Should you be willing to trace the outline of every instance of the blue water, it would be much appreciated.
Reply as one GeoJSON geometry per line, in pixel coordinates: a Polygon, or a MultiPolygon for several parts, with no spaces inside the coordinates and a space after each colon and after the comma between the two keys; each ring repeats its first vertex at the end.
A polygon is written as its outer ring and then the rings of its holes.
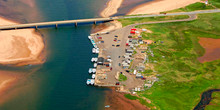
{"type": "MultiPolygon", "coordinates": [[[[38,30],[42,34],[45,41],[46,49],[45,48],[46,57],[46,61],[43,65],[21,67],[24,71],[28,71],[26,79],[19,87],[21,88],[16,96],[10,100],[1,107],[2,110],[91,110],[104,109],[104,99],[105,95],[104,91],[107,89],[101,88],[98,89],[94,87],[86,86],[86,79],[91,77],[88,73],[88,68],[93,66],[90,61],[93,56],[91,52],[92,48],[92,45],[88,39],[88,34],[89,36],[91,30],[92,24],[90,25],[86,25],[80,26],[76,28],[74,26],[66,27],[61,27],[57,29],[54,28],[42,29],[38,30]]],[[[30,22],[49,21],[65,20],[85,18],[89,18],[98,17],[100,10],[106,2],[106,0],[40,0],[36,0],[38,8],[40,12],[39,18],[31,19],[30,15],[26,21],[30,22]]]]}

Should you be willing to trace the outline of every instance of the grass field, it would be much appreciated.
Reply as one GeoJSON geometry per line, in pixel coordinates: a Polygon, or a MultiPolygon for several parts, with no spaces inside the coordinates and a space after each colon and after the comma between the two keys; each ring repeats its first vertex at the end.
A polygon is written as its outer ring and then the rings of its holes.
{"type": "MultiPolygon", "coordinates": [[[[137,26],[137,28],[145,28],[150,30],[154,33],[142,33],[143,38],[153,40],[158,42],[149,46],[154,53],[154,57],[149,56],[150,64],[154,65],[154,69],[157,71],[156,74],[160,74],[159,81],[154,84],[152,88],[143,92],[137,93],[141,97],[145,97],[151,100],[153,102],[150,104],[142,103],[150,107],[156,106],[158,110],[159,109],[164,110],[185,110],[192,109],[196,106],[200,99],[200,94],[206,90],[216,88],[220,88],[220,60],[216,60],[211,62],[201,63],[196,59],[203,55],[205,51],[198,42],[198,37],[215,38],[215,39],[220,38],[220,13],[215,13],[211,14],[204,14],[198,15],[198,19],[194,21],[187,22],[169,23],[160,24],[144,25],[137,26]],[[156,63],[153,61],[157,61],[156,63]],[[163,41],[163,43],[160,42],[163,41]]],[[[216,106],[209,105],[210,110],[216,107],[216,106]]],[[[146,70],[145,73],[148,74],[147,72],[153,72],[150,70],[146,70]]],[[[125,25],[127,25],[127,22],[121,22],[125,25]]]]}
{"type": "Polygon", "coordinates": [[[158,42],[149,46],[154,51],[154,57],[149,56],[150,62],[151,64],[155,65],[154,67],[157,72],[157,74],[161,74],[160,81],[155,84],[152,88],[143,92],[139,93],[140,96],[148,98],[156,105],[158,109],[167,110],[179,110],[192,109],[198,103],[200,98],[200,94],[204,91],[208,89],[216,88],[220,88],[220,60],[213,61],[211,62],[201,63],[196,59],[203,55],[205,51],[198,42],[198,37],[220,38],[220,24],[219,26],[220,18],[220,13],[216,13],[212,14],[202,14],[197,17],[200,19],[191,22],[171,23],[160,24],[144,25],[138,26],[138,28],[145,28],[154,32],[152,33],[143,33],[143,38],[156,41],[158,42]],[[154,63],[155,60],[158,63],[154,63]],[[164,58],[161,56],[165,56],[164,58]],[[163,41],[163,43],[160,42],[163,41]]]}
{"type": "Polygon", "coordinates": [[[206,108],[206,110],[216,110],[214,109],[219,110],[220,108],[220,92],[214,92],[212,95],[213,98],[211,102],[210,101],[210,106],[209,104],[206,108]]]}

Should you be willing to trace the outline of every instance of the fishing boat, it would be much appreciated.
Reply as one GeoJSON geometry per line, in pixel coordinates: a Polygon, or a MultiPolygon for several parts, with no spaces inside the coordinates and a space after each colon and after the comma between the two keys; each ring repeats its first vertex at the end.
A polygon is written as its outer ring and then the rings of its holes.
{"type": "Polygon", "coordinates": [[[92,79],[95,79],[96,74],[92,74],[92,79]]]}
{"type": "Polygon", "coordinates": [[[92,51],[92,53],[96,53],[96,48],[93,48],[92,51]]]}
{"type": "Polygon", "coordinates": [[[87,79],[87,83],[86,81],[87,85],[94,85],[95,81],[94,79],[87,79]]]}
{"type": "Polygon", "coordinates": [[[111,105],[106,105],[105,108],[109,108],[110,106],[111,105]]]}
{"type": "Polygon", "coordinates": [[[99,48],[97,48],[96,51],[97,55],[99,52],[99,48]]]}
{"type": "Polygon", "coordinates": [[[97,63],[94,63],[94,67],[96,68],[97,67],[97,63]]]}
{"type": "Polygon", "coordinates": [[[98,58],[93,58],[92,57],[91,62],[97,62],[98,58]]]}
{"type": "Polygon", "coordinates": [[[89,68],[89,71],[87,71],[91,74],[92,73],[96,73],[96,69],[94,68],[89,68]]]}

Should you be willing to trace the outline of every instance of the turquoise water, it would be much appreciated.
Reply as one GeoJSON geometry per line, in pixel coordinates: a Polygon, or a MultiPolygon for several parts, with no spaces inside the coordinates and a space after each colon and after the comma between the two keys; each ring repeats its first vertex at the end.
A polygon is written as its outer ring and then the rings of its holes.
{"type": "MultiPolygon", "coordinates": [[[[21,71],[28,71],[26,79],[20,86],[20,91],[10,100],[1,107],[2,110],[87,110],[87,109],[91,110],[104,109],[104,99],[105,93],[103,92],[107,89],[101,88],[97,88],[89,86],[86,86],[86,79],[91,77],[88,73],[89,67],[92,67],[91,58],[93,56],[91,52],[92,48],[92,44],[90,42],[87,37],[90,33],[92,25],[84,25],[76,28],[74,27],[64,27],[57,29],[52,28],[44,29],[39,30],[43,36],[45,41],[46,47],[46,62],[42,65],[21,67],[21,71]]],[[[49,21],[64,20],[84,18],[89,18],[98,17],[100,10],[106,2],[106,0],[40,0],[36,0],[39,10],[41,14],[38,19],[29,17],[27,21],[31,22],[44,21],[49,21]]]]}

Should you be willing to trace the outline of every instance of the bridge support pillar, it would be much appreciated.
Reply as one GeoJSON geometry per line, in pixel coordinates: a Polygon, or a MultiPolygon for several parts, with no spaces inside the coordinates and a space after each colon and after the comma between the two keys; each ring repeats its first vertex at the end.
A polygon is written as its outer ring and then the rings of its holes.
{"type": "Polygon", "coordinates": [[[58,28],[58,24],[55,24],[55,28],[57,29],[58,28]]]}
{"type": "Polygon", "coordinates": [[[78,23],[77,25],[77,21],[75,24],[75,27],[77,27],[78,23]]]}
{"type": "Polygon", "coordinates": [[[95,26],[97,23],[95,20],[94,22],[95,26]]]}
{"type": "Polygon", "coordinates": [[[38,30],[38,26],[35,26],[35,29],[38,30]]]}

